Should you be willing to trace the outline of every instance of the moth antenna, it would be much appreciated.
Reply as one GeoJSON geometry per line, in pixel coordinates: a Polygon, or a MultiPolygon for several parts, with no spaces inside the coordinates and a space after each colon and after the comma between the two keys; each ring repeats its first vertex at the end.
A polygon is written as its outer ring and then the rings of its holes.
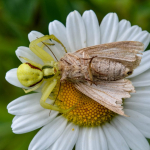
{"type": "Polygon", "coordinates": [[[93,81],[85,78],[84,80],[89,81],[96,85],[97,86],[96,82],[93,81]]]}
{"type": "Polygon", "coordinates": [[[69,64],[70,65],[72,64],[70,63],[66,60],[62,58],[61,59],[61,60],[69,64]]]}
{"type": "MultiPolygon", "coordinates": [[[[51,52],[57,61],[59,60],[57,58],[51,49],[49,48],[47,44],[46,44],[42,41],[41,41],[51,52]]],[[[35,38],[40,39],[38,37],[35,38]]]]}
{"type": "Polygon", "coordinates": [[[47,44],[45,44],[42,40],[42,42],[51,52],[57,61],[58,61],[57,57],[55,55],[50,48],[50,46],[49,48],[47,44]]]}
{"type": "Polygon", "coordinates": [[[92,57],[89,63],[88,71],[90,78],[91,82],[92,80],[91,84],[93,82],[94,84],[93,79],[93,77],[91,69],[91,65],[92,61],[95,57],[92,57]]]}

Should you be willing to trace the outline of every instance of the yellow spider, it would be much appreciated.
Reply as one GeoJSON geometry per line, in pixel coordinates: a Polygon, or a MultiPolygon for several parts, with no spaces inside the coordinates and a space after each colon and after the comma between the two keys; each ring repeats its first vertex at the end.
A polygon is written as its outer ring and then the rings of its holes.
{"type": "Polygon", "coordinates": [[[67,52],[66,49],[62,43],[53,35],[46,35],[31,42],[29,46],[30,50],[40,58],[41,58],[44,64],[42,67],[42,65],[32,61],[27,58],[19,56],[28,62],[26,63],[24,63],[19,66],[17,70],[17,76],[20,83],[26,87],[31,87],[30,89],[26,90],[24,88],[25,93],[27,93],[35,90],[41,86],[44,81],[46,81],[42,89],[42,96],[40,100],[40,103],[42,107],[53,110],[58,111],[61,113],[66,113],[73,109],[74,107],[71,108],[67,110],[63,110],[53,105],[46,103],[46,100],[49,96],[60,79],[60,74],[58,68],[58,62],[54,61],[53,57],[48,54],[43,48],[45,47],[49,48],[48,45],[54,45],[43,41],[47,41],[47,40],[51,39],[57,42],[62,45],[65,51],[66,52],[67,52]],[[41,44],[42,42],[41,46],[38,46],[40,42],[41,44]]]}

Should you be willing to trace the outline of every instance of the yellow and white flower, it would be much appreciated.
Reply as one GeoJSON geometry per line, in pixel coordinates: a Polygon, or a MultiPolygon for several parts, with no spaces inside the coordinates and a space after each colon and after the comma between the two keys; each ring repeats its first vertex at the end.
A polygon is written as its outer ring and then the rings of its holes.
{"type": "MultiPolygon", "coordinates": [[[[20,134],[32,131],[38,128],[41,128],[39,132],[34,137],[29,146],[29,150],[72,150],[74,146],[76,150],[133,150],[149,150],[149,145],[146,138],[150,138],[150,77],[150,51],[143,52],[142,60],[139,67],[137,67],[129,78],[135,87],[136,93],[132,94],[131,98],[124,100],[124,111],[129,117],[120,116],[115,114],[81,93],[74,88],[71,83],[66,83],[62,85],[58,98],[60,102],[57,102],[56,105],[61,108],[66,109],[73,106],[78,101],[79,97],[82,97],[83,102],[66,115],[64,114],[60,114],[56,111],[51,111],[40,106],[41,90],[42,86],[38,89],[36,93],[31,94],[20,97],[10,103],[7,108],[9,113],[15,115],[11,126],[14,133],[20,134]]],[[[70,13],[67,18],[66,23],[66,27],[58,21],[49,22],[49,34],[54,34],[65,46],[68,52],[74,52],[79,49],[89,46],[118,41],[139,41],[143,43],[146,50],[150,40],[150,36],[148,32],[143,30],[137,26],[131,26],[130,22],[124,19],[120,21],[115,13],[110,13],[105,16],[100,25],[94,12],[91,10],[89,11],[85,11],[82,16],[76,11],[70,13]]],[[[16,50],[16,54],[22,63],[27,62],[19,56],[25,57],[39,64],[43,65],[42,60],[38,57],[27,47],[20,47],[16,50]]],[[[7,71],[6,80],[10,83],[21,88],[26,88],[19,81],[17,75],[17,68],[7,71]]],[[[57,58],[60,59],[65,53],[62,46],[53,40],[54,45],[50,47],[57,58]]],[[[31,31],[28,36],[30,42],[44,35],[36,31],[31,31]]],[[[48,103],[52,104],[54,100],[47,99],[48,103]]],[[[52,53],[47,49],[44,50],[52,56],[52,53]]]]}

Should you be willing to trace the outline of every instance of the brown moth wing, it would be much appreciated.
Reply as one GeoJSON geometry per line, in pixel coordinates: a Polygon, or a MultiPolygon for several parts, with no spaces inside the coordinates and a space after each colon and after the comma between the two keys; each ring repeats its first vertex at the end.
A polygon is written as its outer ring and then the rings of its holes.
{"type": "Polygon", "coordinates": [[[81,92],[107,108],[118,114],[126,116],[124,113],[123,108],[121,105],[122,103],[122,98],[129,98],[130,96],[129,92],[135,92],[134,88],[131,82],[127,79],[120,79],[122,80],[112,81],[99,81],[96,83],[97,85],[94,84],[90,85],[86,82],[82,83],[82,82],[75,83],[74,86],[81,92]]]}
{"type": "Polygon", "coordinates": [[[141,60],[141,57],[136,55],[142,53],[140,52],[144,50],[144,46],[143,43],[136,41],[119,41],[121,42],[116,42],[104,44],[98,45],[93,46],[84,48],[77,51],[72,54],[74,54],[80,58],[83,58],[83,53],[87,53],[90,58],[96,57],[103,58],[107,58],[113,60],[115,60],[121,63],[127,67],[131,70],[135,69],[139,64],[141,60]]]}

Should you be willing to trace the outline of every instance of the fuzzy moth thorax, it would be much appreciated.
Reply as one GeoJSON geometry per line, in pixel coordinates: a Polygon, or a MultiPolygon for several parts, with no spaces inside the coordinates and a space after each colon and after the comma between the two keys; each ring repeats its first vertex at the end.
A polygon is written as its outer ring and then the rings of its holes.
{"type": "Polygon", "coordinates": [[[59,63],[59,69],[61,77],[61,82],[63,82],[67,80],[73,82],[80,81],[84,78],[84,74],[82,72],[82,68],[80,66],[72,64],[73,65],[68,64],[67,61],[63,61],[63,59],[61,59],[59,63]]]}
{"type": "Polygon", "coordinates": [[[27,87],[31,87],[42,81],[43,77],[43,73],[41,69],[40,68],[29,63],[24,63],[20,65],[17,70],[17,75],[18,79],[22,85],[26,86],[27,87]]]}

